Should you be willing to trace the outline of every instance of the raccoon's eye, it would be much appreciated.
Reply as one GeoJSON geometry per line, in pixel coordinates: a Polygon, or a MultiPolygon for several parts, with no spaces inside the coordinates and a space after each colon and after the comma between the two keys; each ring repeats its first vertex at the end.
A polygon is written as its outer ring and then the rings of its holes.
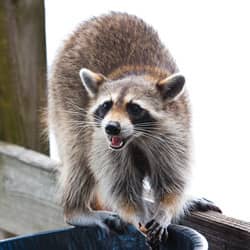
{"type": "Polygon", "coordinates": [[[138,104],[132,103],[128,103],[127,106],[127,111],[130,115],[135,116],[139,116],[143,114],[144,113],[144,109],[141,108],[138,104]]]}
{"type": "Polygon", "coordinates": [[[112,101],[108,101],[104,102],[101,106],[101,109],[104,111],[108,111],[112,106],[113,102],[112,104],[112,101]]]}
{"type": "Polygon", "coordinates": [[[100,110],[101,116],[103,116],[109,111],[113,104],[113,102],[111,101],[107,101],[105,102],[100,106],[100,110]]]}
{"type": "Polygon", "coordinates": [[[94,116],[103,119],[104,117],[111,108],[113,104],[113,102],[111,101],[107,101],[105,102],[99,106],[97,110],[95,112],[94,116]]]}

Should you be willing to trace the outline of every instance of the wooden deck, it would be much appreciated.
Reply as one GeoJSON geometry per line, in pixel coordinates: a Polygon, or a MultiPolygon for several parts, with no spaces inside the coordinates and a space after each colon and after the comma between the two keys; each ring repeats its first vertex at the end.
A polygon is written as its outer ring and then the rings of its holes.
{"type": "MultiPolygon", "coordinates": [[[[0,227],[9,233],[18,235],[65,227],[68,227],[63,221],[62,210],[59,204],[57,196],[58,192],[56,185],[57,164],[45,155],[17,146],[0,142],[0,227]]],[[[193,213],[193,214],[182,221],[182,224],[192,227],[203,234],[208,240],[210,249],[215,250],[250,250],[250,223],[237,220],[215,212],[201,213],[193,213]]]]}

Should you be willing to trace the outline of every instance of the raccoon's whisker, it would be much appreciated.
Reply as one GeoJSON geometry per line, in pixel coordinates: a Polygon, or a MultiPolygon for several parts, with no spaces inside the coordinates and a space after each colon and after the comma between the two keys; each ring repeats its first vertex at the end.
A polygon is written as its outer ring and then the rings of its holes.
{"type": "Polygon", "coordinates": [[[153,122],[149,122],[139,123],[135,125],[138,126],[146,126],[151,125],[149,126],[156,125],[162,125],[160,122],[156,121],[151,121],[153,122]]]}
{"type": "Polygon", "coordinates": [[[159,131],[160,127],[154,126],[155,127],[149,126],[136,126],[133,128],[137,129],[141,129],[146,131],[150,131],[148,132],[153,131],[154,131],[158,129],[159,131]]]}
{"type": "Polygon", "coordinates": [[[141,136],[149,138],[155,138],[155,136],[154,136],[149,133],[145,133],[144,131],[140,130],[135,130],[135,131],[139,136],[139,132],[141,136]]]}
{"type": "Polygon", "coordinates": [[[79,124],[75,123],[76,124],[72,123],[74,124],[70,123],[72,124],[69,123],[68,129],[70,130],[68,131],[74,131],[74,133],[77,133],[77,136],[82,135],[83,135],[86,130],[87,128],[87,130],[91,128],[93,128],[97,126],[97,124],[85,124],[79,123],[81,124],[77,123],[79,124]]]}
{"type": "Polygon", "coordinates": [[[177,158],[178,158],[178,154],[176,152],[176,148],[178,148],[178,152],[183,153],[185,152],[185,149],[180,145],[182,145],[181,140],[178,144],[175,139],[169,136],[167,136],[164,138],[162,138],[162,135],[157,136],[157,135],[148,134],[144,134],[142,135],[150,139],[154,139],[155,140],[151,140],[151,142],[149,146],[153,146],[155,148],[159,148],[159,146],[167,152],[173,156],[177,158]],[[175,151],[174,149],[175,147],[175,151]]]}
{"type": "Polygon", "coordinates": [[[74,125],[85,126],[95,126],[100,125],[96,122],[90,122],[80,121],[73,120],[69,121],[65,121],[65,123],[74,125]]]}
{"type": "Polygon", "coordinates": [[[147,133],[148,134],[162,135],[162,128],[158,127],[152,127],[154,128],[150,127],[135,127],[134,130],[135,130],[147,133]]]}
{"type": "Polygon", "coordinates": [[[161,130],[156,128],[151,129],[139,128],[134,128],[134,131],[139,131],[146,134],[151,134],[152,136],[152,132],[157,133],[157,132],[161,132],[161,130]]]}
{"type": "Polygon", "coordinates": [[[172,148],[178,148],[179,153],[180,152],[184,152],[186,150],[183,150],[181,146],[181,141],[178,145],[175,139],[168,135],[169,136],[162,137],[162,133],[156,134],[148,133],[148,130],[146,134],[144,131],[140,130],[135,130],[135,132],[140,132],[142,137],[144,137],[150,139],[150,143],[151,142],[149,146],[153,147],[155,149],[161,147],[161,149],[165,150],[170,154],[178,158],[178,157],[174,149],[172,148]]]}
{"type": "Polygon", "coordinates": [[[167,140],[169,142],[171,139],[171,137],[167,136],[163,136],[162,134],[158,134],[144,133],[143,132],[141,133],[145,136],[149,136],[147,137],[153,138],[159,141],[159,142],[166,143],[167,140]]]}
{"type": "Polygon", "coordinates": [[[83,112],[87,112],[87,110],[86,110],[82,107],[78,106],[77,104],[72,102],[72,101],[68,99],[66,102],[66,104],[68,104],[77,109],[83,112]]]}
{"type": "Polygon", "coordinates": [[[74,120],[77,122],[84,124],[93,124],[95,125],[100,124],[96,121],[84,121],[86,120],[82,121],[80,121],[74,120]]]}
{"type": "Polygon", "coordinates": [[[93,126],[86,126],[74,125],[76,126],[71,126],[71,129],[75,130],[80,129],[88,129],[92,127],[93,128],[95,127],[93,126]]]}
{"type": "Polygon", "coordinates": [[[141,130],[137,130],[137,129],[134,131],[139,132],[140,132],[142,136],[146,137],[150,139],[153,139],[159,142],[160,143],[166,143],[166,138],[163,138],[161,133],[160,135],[159,133],[159,136],[154,134],[152,134],[147,131],[147,133],[144,132],[146,131],[141,130]]]}
{"type": "Polygon", "coordinates": [[[142,137],[143,136],[150,139],[154,139],[158,142],[162,142],[163,144],[164,141],[165,140],[159,137],[148,134],[146,134],[142,133],[142,137]]]}
{"type": "Polygon", "coordinates": [[[62,111],[62,110],[58,112],[60,112],[72,115],[86,116],[87,115],[83,113],[83,112],[71,110],[66,110],[62,111]]]}
{"type": "Polygon", "coordinates": [[[82,112],[78,111],[74,111],[72,110],[70,111],[62,111],[62,112],[70,115],[74,117],[78,117],[87,118],[88,116],[87,112],[86,114],[82,112]]]}
{"type": "Polygon", "coordinates": [[[139,123],[135,124],[135,127],[140,128],[144,128],[144,127],[148,128],[146,127],[155,128],[162,128],[162,123],[158,122],[148,122],[146,123],[139,123]]]}
{"type": "Polygon", "coordinates": [[[90,114],[88,110],[84,110],[84,109],[74,104],[74,108],[75,107],[79,110],[69,110],[67,111],[65,110],[62,112],[67,113],[73,115],[85,117],[92,116],[96,119],[99,120],[101,120],[99,116],[98,118],[98,116],[94,114],[90,114]]]}
{"type": "Polygon", "coordinates": [[[77,105],[70,102],[68,102],[69,104],[78,109],[79,110],[67,110],[67,111],[65,110],[61,112],[67,113],[74,116],[79,116],[85,118],[86,118],[91,115],[92,116],[98,121],[101,121],[100,117],[98,117],[98,116],[94,114],[90,114],[89,111],[85,110],[82,108],[78,106],[77,105]]]}
{"type": "Polygon", "coordinates": [[[136,124],[136,126],[144,125],[151,124],[162,124],[160,122],[156,121],[149,121],[147,122],[141,122],[136,124]]]}
{"type": "Polygon", "coordinates": [[[153,151],[154,153],[156,150],[159,151],[159,147],[160,148],[169,153],[170,153],[170,151],[168,148],[166,151],[166,148],[163,143],[163,142],[158,140],[158,139],[150,137],[151,140],[150,145],[145,143],[144,142],[142,139],[141,143],[145,144],[146,147],[144,148],[146,149],[148,153],[153,151]],[[157,140],[152,140],[152,139],[156,139],[157,140]]]}

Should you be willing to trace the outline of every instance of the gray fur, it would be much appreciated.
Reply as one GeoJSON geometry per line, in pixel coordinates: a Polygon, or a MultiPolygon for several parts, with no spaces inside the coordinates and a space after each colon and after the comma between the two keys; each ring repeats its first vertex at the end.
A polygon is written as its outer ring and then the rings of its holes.
{"type": "Polygon", "coordinates": [[[91,19],[82,24],[65,43],[55,61],[49,83],[49,101],[48,106],[49,124],[55,133],[63,166],[60,170],[61,174],[60,182],[62,189],[62,203],[67,221],[77,224],[87,221],[98,222],[102,226],[107,218],[111,218],[109,213],[93,211],[92,206],[97,193],[104,206],[119,214],[123,219],[136,225],[140,222],[146,223],[149,219],[150,209],[143,200],[143,179],[148,178],[154,194],[155,203],[154,218],[162,221],[164,226],[168,224],[172,218],[180,213],[184,199],[190,171],[189,161],[190,155],[190,113],[187,94],[184,90],[177,98],[166,102],[162,96],[157,84],[178,71],[177,67],[169,52],[160,41],[157,33],[140,19],[126,14],[114,13],[91,19]],[[98,127],[93,118],[93,110],[105,99],[118,98],[115,103],[117,109],[122,110],[125,100],[129,96],[133,96],[134,100],[145,107],[156,122],[156,126],[151,130],[136,132],[136,126],[132,126],[126,113],[123,125],[124,134],[129,133],[134,133],[130,142],[120,151],[112,151],[109,147],[102,127],[98,127]],[[79,72],[82,68],[86,68],[98,74],[103,74],[106,80],[89,91],[83,86],[79,77],[79,72]],[[163,201],[168,194],[176,194],[176,201],[167,206],[163,201]],[[90,99],[89,92],[94,92],[95,96],[90,99]],[[82,216],[83,219],[75,219],[75,216],[82,216]]]}

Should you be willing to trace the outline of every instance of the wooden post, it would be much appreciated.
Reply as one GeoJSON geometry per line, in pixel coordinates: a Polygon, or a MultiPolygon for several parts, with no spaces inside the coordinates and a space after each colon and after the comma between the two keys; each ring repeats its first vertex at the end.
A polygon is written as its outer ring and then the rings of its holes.
{"type": "Polygon", "coordinates": [[[42,152],[46,152],[48,148],[46,144],[41,142],[41,134],[40,117],[41,111],[46,99],[46,55],[45,32],[44,4],[43,0],[1,0],[0,3],[0,140],[6,141],[21,145],[34,150],[42,152]]]}

